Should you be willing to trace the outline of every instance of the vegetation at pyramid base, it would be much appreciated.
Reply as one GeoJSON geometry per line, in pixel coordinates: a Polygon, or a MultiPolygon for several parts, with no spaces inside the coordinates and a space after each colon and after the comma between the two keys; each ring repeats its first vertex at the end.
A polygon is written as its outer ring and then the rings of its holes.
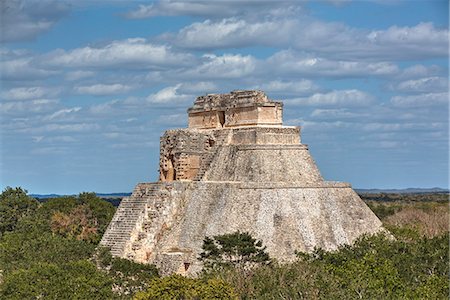
{"type": "Polygon", "coordinates": [[[201,258],[206,264],[204,272],[194,279],[176,275],[160,278],[156,266],[138,264],[125,259],[113,258],[108,250],[98,246],[98,242],[114,213],[114,207],[91,193],[83,193],[76,197],[60,197],[40,203],[26,195],[26,191],[20,188],[7,188],[0,196],[0,299],[133,299],[172,299],[176,297],[183,299],[300,299],[408,299],[448,299],[449,253],[448,218],[448,201],[408,201],[408,195],[399,201],[380,202],[371,200],[367,202],[393,236],[378,235],[361,237],[354,245],[343,246],[332,253],[317,249],[312,253],[299,253],[297,261],[287,264],[279,264],[269,259],[263,244],[247,233],[238,232],[222,236],[205,237],[201,258]]]}
{"type": "Polygon", "coordinates": [[[396,234],[396,241],[388,236],[381,235],[362,237],[352,246],[344,246],[333,252],[326,252],[318,248],[312,253],[299,253],[298,261],[288,264],[276,264],[264,265],[246,272],[239,269],[231,268],[223,269],[219,271],[213,270],[203,275],[204,278],[213,278],[223,280],[233,286],[241,299],[380,299],[380,295],[385,299],[447,299],[449,286],[448,281],[449,269],[448,265],[449,239],[446,234],[431,238],[410,238],[417,235],[409,231],[396,234]]]}
{"type": "Polygon", "coordinates": [[[199,278],[187,278],[177,274],[166,277],[153,279],[150,284],[147,290],[142,292],[138,292],[134,298],[136,300],[162,300],[185,299],[220,299],[227,300],[238,299],[237,295],[232,287],[223,280],[211,278],[207,279],[199,278]]]}
{"type": "Polygon", "coordinates": [[[2,299],[111,299],[114,295],[111,288],[112,280],[106,274],[99,272],[94,264],[86,260],[74,261],[63,264],[36,264],[29,268],[17,270],[6,276],[0,290],[0,295],[2,299]]]}
{"type": "Polygon", "coordinates": [[[382,294],[382,299],[448,299],[449,281],[449,245],[448,224],[449,207],[448,202],[412,203],[407,201],[403,203],[376,203],[381,206],[385,205],[387,211],[393,205],[398,207],[381,219],[392,235],[381,234],[361,237],[352,245],[341,246],[338,250],[330,252],[317,249],[311,253],[298,253],[298,261],[288,264],[276,264],[264,265],[247,272],[234,268],[211,270],[202,276],[224,280],[233,286],[241,299],[380,299],[382,294]]]}
{"type": "Polygon", "coordinates": [[[218,269],[227,267],[231,267],[246,270],[250,269],[256,266],[270,263],[270,259],[268,253],[265,252],[266,247],[262,245],[262,241],[254,239],[249,233],[238,231],[234,233],[214,236],[213,238],[207,237],[204,240],[202,248],[204,250],[200,254],[200,260],[203,262],[206,269],[218,269]]]}

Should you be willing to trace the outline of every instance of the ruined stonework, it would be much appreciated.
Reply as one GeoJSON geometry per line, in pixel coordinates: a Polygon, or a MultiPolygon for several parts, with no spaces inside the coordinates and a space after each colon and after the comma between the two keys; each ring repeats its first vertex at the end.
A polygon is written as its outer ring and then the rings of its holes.
{"type": "Polygon", "coordinates": [[[310,251],[319,246],[328,250],[335,249],[341,244],[349,244],[362,234],[371,234],[383,230],[379,220],[347,183],[324,181],[305,144],[300,142],[300,128],[282,126],[282,103],[269,100],[262,91],[234,91],[228,94],[210,95],[198,97],[189,111],[189,129],[168,130],[161,138],[160,163],[160,180],[155,183],[141,183],[136,186],[131,196],[123,199],[100,244],[110,247],[113,255],[130,259],[140,262],[156,264],[164,274],[177,273],[194,274],[202,268],[197,258],[205,237],[246,230],[265,244],[270,256],[281,261],[289,261],[295,259],[295,251],[310,251]]]}

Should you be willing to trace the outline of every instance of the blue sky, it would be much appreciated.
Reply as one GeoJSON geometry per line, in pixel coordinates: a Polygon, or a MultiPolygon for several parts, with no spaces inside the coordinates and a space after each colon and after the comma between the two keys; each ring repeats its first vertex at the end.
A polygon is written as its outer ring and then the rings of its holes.
{"type": "Polygon", "coordinates": [[[154,1],[1,1],[0,94],[0,186],[21,186],[33,193],[130,192],[136,183],[155,181],[157,177],[160,135],[167,129],[186,127],[186,110],[198,95],[242,89],[262,89],[273,99],[284,101],[284,124],[302,126],[302,142],[307,143],[325,179],[350,182],[356,188],[448,187],[448,87],[449,1],[400,1],[396,0],[350,1],[154,1]]]}

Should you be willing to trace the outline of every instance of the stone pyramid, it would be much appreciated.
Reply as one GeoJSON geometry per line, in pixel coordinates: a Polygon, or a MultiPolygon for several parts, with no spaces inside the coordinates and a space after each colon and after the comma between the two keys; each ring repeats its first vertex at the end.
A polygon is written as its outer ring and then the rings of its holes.
{"type": "Polygon", "coordinates": [[[156,183],[138,183],[131,196],[123,199],[100,244],[110,247],[113,255],[130,259],[140,262],[157,264],[163,274],[177,273],[194,274],[202,268],[197,258],[205,237],[234,232],[238,230],[251,233],[253,237],[262,240],[270,256],[283,262],[295,259],[295,251],[310,251],[319,246],[327,250],[336,249],[339,245],[351,243],[362,234],[372,234],[384,229],[380,221],[347,183],[324,181],[305,144],[300,141],[300,127],[282,126],[283,103],[270,100],[262,91],[234,91],[228,94],[214,94],[198,97],[192,107],[188,109],[189,127],[185,129],[167,130],[160,140],[160,179],[156,183]]]}

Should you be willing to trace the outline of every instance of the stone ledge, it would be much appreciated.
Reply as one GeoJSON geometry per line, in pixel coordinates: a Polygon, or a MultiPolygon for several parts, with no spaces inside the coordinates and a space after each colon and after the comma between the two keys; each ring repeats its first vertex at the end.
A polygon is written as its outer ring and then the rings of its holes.
{"type": "MultiPolygon", "coordinates": [[[[344,182],[329,181],[317,182],[304,183],[288,182],[252,182],[230,181],[194,181],[184,180],[182,181],[176,181],[170,182],[156,183],[157,184],[161,184],[161,186],[172,186],[176,185],[183,186],[193,186],[196,188],[203,186],[212,185],[230,185],[236,188],[247,189],[283,189],[296,188],[294,189],[303,188],[351,188],[351,184],[344,182]]],[[[138,185],[143,186],[148,186],[155,185],[155,183],[139,183],[138,185]]]]}
{"type": "Polygon", "coordinates": [[[271,182],[263,183],[255,182],[241,183],[239,188],[244,189],[298,189],[331,188],[351,188],[351,185],[349,183],[341,182],[328,182],[324,182],[299,183],[297,184],[294,182],[290,183],[280,182],[271,182]]]}
{"type": "Polygon", "coordinates": [[[271,144],[260,144],[262,145],[256,144],[253,144],[249,145],[237,145],[233,147],[236,147],[238,151],[259,150],[308,150],[308,146],[305,144],[271,144]]]}

